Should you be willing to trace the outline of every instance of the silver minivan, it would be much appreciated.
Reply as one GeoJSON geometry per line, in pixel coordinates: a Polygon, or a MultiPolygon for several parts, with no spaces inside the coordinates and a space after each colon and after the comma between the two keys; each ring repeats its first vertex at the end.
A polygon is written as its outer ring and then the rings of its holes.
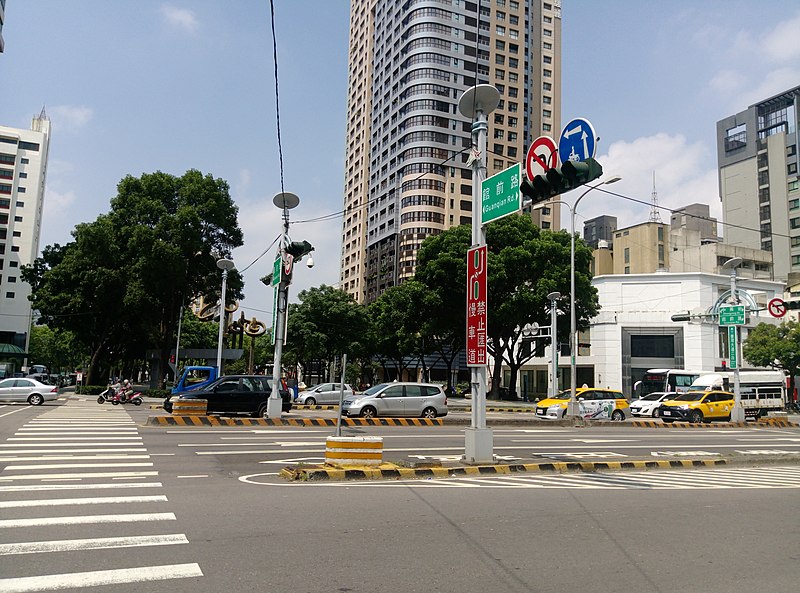
{"type": "MultiPolygon", "coordinates": [[[[340,393],[341,383],[323,383],[301,392],[300,392],[295,400],[297,404],[315,405],[316,404],[334,404],[338,405],[340,401],[340,393]]],[[[343,393],[344,399],[351,398],[354,394],[352,387],[348,384],[344,384],[344,391],[343,393]]]]}
{"type": "Polygon", "coordinates": [[[441,386],[427,383],[406,383],[395,382],[378,384],[361,393],[344,399],[342,410],[343,415],[370,418],[382,416],[393,416],[434,418],[448,415],[447,398],[441,386]]]}

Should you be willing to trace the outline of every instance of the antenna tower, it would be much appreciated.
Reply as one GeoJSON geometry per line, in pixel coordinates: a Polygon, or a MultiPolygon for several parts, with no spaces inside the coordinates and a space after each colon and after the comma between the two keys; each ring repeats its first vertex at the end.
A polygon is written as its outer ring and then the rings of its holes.
{"type": "Polygon", "coordinates": [[[659,212],[657,196],[655,177],[655,170],[653,173],[653,190],[651,196],[651,210],[649,220],[649,222],[663,223],[659,212]]]}

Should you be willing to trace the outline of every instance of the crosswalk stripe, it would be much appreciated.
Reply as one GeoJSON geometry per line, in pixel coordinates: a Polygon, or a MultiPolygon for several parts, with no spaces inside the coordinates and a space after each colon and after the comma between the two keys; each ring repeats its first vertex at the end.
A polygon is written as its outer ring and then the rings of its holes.
{"type": "Polygon", "coordinates": [[[124,467],[151,467],[155,464],[151,462],[137,462],[125,463],[120,462],[116,463],[79,463],[47,464],[15,465],[9,465],[5,467],[5,471],[16,471],[36,469],[57,469],[80,468],[101,468],[124,467]]]}
{"type": "Polygon", "coordinates": [[[0,486],[0,492],[48,491],[67,490],[115,489],[142,488],[160,488],[164,485],[160,482],[143,482],[135,483],[120,482],[116,483],[96,483],[74,484],[57,484],[35,485],[0,486]]]}
{"type": "Polygon", "coordinates": [[[72,588],[79,589],[85,587],[186,578],[204,576],[197,563],[158,566],[149,566],[133,568],[47,575],[31,577],[0,579],[0,593],[29,593],[39,591],[48,591],[72,588]]]}
{"type": "Polygon", "coordinates": [[[57,479],[74,479],[97,478],[139,477],[148,476],[154,476],[159,475],[157,471],[134,471],[130,472],[96,472],[74,473],[48,474],[29,474],[10,476],[0,476],[0,482],[19,480],[34,480],[57,479]]]}
{"type": "Polygon", "coordinates": [[[167,534],[152,536],[135,536],[100,538],[93,538],[66,540],[56,540],[37,542],[26,542],[6,544],[0,544],[0,555],[13,555],[22,554],[102,549],[185,544],[189,544],[188,540],[184,534],[167,534]]]}
{"type": "Polygon", "coordinates": [[[110,454],[98,454],[94,455],[48,455],[36,457],[17,456],[9,457],[0,457],[0,462],[27,461],[38,461],[83,460],[95,460],[99,461],[103,460],[126,459],[150,459],[150,455],[136,455],[122,454],[118,455],[110,454]]]}
{"type": "Polygon", "coordinates": [[[102,523],[121,523],[154,521],[171,520],[177,520],[174,513],[140,513],[136,514],[125,514],[103,515],[47,517],[23,519],[14,519],[0,520],[0,528],[37,527],[60,525],[95,524],[102,523]]]}
{"type": "Polygon", "coordinates": [[[108,504],[133,503],[160,502],[167,502],[167,497],[164,495],[153,495],[151,496],[129,496],[107,497],[75,498],[13,501],[0,501],[0,508],[22,508],[71,505],[108,504]]]}

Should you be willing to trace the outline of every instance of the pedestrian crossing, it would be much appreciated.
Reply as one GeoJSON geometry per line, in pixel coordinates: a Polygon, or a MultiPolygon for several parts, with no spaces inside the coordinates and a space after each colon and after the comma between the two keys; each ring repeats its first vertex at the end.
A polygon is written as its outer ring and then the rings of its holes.
{"type": "Polygon", "coordinates": [[[522,474],[475,477],[432,478],[423,480],[403,480],[388,482],[355,482],[325,483],[324,486],[394,488],[436,488],[555,489],[670,490],[715,489],[781,489],[800,488],[800,466],[764,466],[754,467],[697,468],[689,470],[639,471],[621,472],[522,474]]]}
{"type": "Polygon", "coordinates": [[[190,562],[165,563],[164,559],[186,560],[185,556],[160,549],[166,546],[174,549],[190,543],[185,534],[175,532],[176,515],[170,511],[168,497],[160,492],[163,487],[136,426],[124,408],[98,405],[91,402],[71,400],[32,419],[0,445],[0,593],[66,590],[86,590],[93,587],[198,578],[204,576],[199,564],[190,562]],[[46,559],[31,561],[30,554],[46,554],[46,559]],[[63,571],[47,570],[48,567],[68,568],[63,571]],[[131,547],[143,550],[135,555],[130,552],[131,547]]]}

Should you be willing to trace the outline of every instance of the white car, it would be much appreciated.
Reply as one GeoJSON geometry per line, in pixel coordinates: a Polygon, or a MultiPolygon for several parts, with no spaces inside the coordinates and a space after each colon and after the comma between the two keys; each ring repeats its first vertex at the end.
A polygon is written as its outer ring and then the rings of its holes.
{"type": "MultiPolygon", "coordinates": [[[[300,392],[295,401],[298,404],[312,405],[319,404],[339,404],[341,383],[323,383],[300,392]]],[[[352,397],[355,393],[349,384],[344,384],[344,398],[352,397]]]]}
{"type": "Polygon", "coordinates": [[[674,392],[653,392],[642,397],[630,403],[630,411],[633,417],[650,417],[657,418],[660,414],[660,407],[662,402],[668,399],[674,398],[677,394],[674,392]]]}
{"type": "Polygon", "coordinates": [[[22,402],[26,402],[32,405],[40,405],[45,401],[51,401],[57,399],[58,395],[58,387],[53,385],[48,385],[34,379],[28,378],[7,378],[0,381],[0,401],[22,402]]]}

